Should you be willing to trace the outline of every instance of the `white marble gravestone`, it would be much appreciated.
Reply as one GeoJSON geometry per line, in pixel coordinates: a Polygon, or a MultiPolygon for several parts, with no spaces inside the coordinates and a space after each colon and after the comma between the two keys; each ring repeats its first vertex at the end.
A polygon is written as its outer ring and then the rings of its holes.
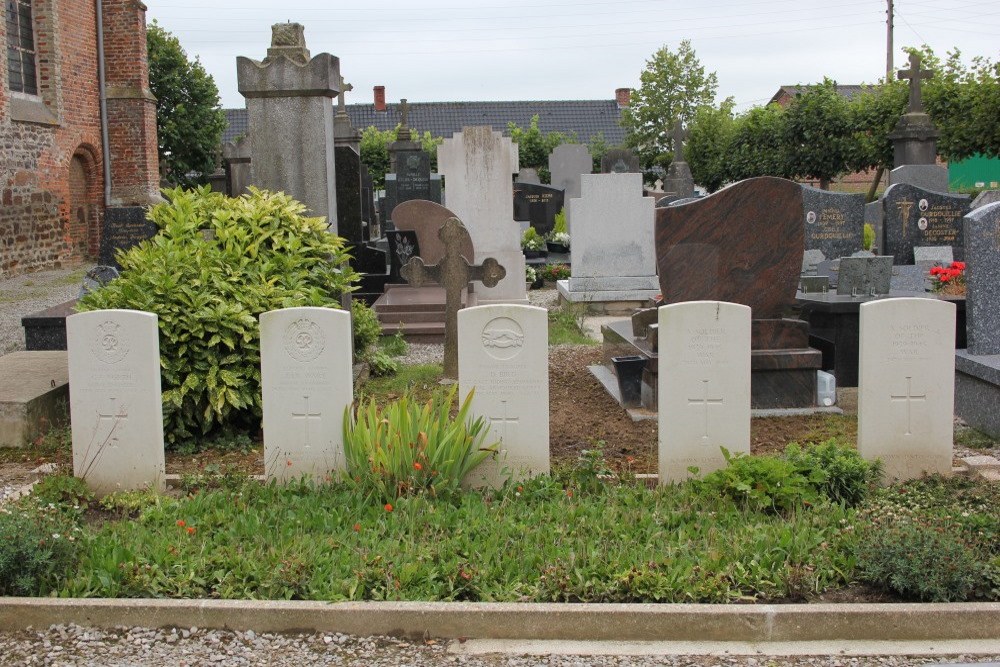
{"type": "Polygon", "coordinates": [[[894,298],[863,303],[860,310],[859,380],[858,391],[858,450],[865,459],[883,459],[887,480],[904,480],[918,477],[923,473],[949,473],[952,468],[956,306],[950,302],[921,298],[894,298]]]}
{"type": "Polygon", "coordinates": [[[659,421],[659,481],[661,485],[691,478],[688,467],[697,467],[701,476],[726,466],[721,446],[733,453],[750,454],[750,408],[751,310],[748,306],[718,301],[679,302],[658,309],[659,339],[658,407],[659,421]]]}
{"type": "Polygon", "coordinates": [[[469,231],[476,252],[475,263],[480,264],[488,257],[494,257],[506,270],[506,278],[493,288],[486,288],[479,282],[474,283],[479,304],[500,303],[527,303],[524,275],[525,264],[520,245],[521,227],[513,218],[513,195],[512,174],[519,172],[517,144],[488,126],[473,126],[456,133],[438,148],[438,170],[445,178],[447,207],[460,219],[469,231]]]}
{"type": "Polygon", "coordinates": [[[571,301],[644,301],[660,292],[657,275],[654,230],[654,198],[642,196],[642,175],[638,173],[581,174],[581,198],[568,200],[572,224],[572,278],[558,284],[560,294],[571,301]]]}
{"type": "Polygon", "coordinates": [[[342,428],[345,408],[353,399],[351,315],[347,311],[313,307],[300,307],[265,312],[260,316],[261,346],[261,371],[266,478],[284,482],[307,475],[321,480],[345,469],[342,428]]]}
{"type": "Polygon", "coordinates": [[[66,319],[74,475],[85,480],[90,488],[99,496],[122,490],[149,488],[162,491],[165,487],[163,420],[158,332],[158,319],[155,314],[130,310],[99,310],[72,315],[66,319]]]}
{"type": "Polygon", "coordinates": [[[459,336],[459,395],[463,400],[470,390],[475,390],[470,412],[487,420],[491,424],[485,445],[499,441],[498,455],[479,466],[466,481],[475,486],[500,486],[509,474],[514,480],[549,472],[548,318],[546,309],[532,306],[498,304],[461,309],[458,314],[459,336]]]}

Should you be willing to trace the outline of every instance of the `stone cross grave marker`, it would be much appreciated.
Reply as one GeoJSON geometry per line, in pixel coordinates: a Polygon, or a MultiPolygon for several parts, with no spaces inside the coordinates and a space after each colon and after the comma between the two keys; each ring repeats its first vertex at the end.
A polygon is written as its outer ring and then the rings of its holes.
{"type": "Polygon", "coordinates": [[[468,231],[458,218],[449,218],[437,233],[444,246],[444,257],[436,264],[427,266],[420,257],[413,257],[401,270],[402,277],[413,287],[419,287],[429,280],[436,281],[445,287],[446,302],[444,376],[450,378],[458,378],[458,314],[461,302],[461,295],[471,281],[481,281],[486,287],[493,287],[506,276],[506,270],[492,257],[486,258],[481,265],[471,265],[461,253],[463,246],[469,242],[468,231]]]}
{"type": "Polygon", "coordinates": [[[150,488],[162,492],[165,487],[162,405],[157,315],[129,310],[98,310],[72,315],[66,318],[74,475],[85,480],[91,490],[101,496],[117,491],[150,488]]]}
{"type": "Polygon", "coordinates": [[[673,162],[684,162],[683,147],[683,142],[689,136],[689,132],[684,129],[682,120],[678,118],[675,122],[672,133],[674,153],[673,162]]]}
{"type": "Polygon", "coordinates": [[[951,471],[954,403],[954,352],[956,305],[950,302],[921,298],[899,298],[868,302],[860,306],[860,325],[858,406],[858,450],[867,459],[881,458],[885,465],[885,472],[889,480],[905,480],[920,477],[923,472],[947,474],[951,471]]]}
{"type": "Polygon", "coordinates": [[[349,92],[353,90],[353,85],[345,81],[342,75],[338,72],[337,74],[340,86],[340,91],[338,95],[338,114],[346,114],[346,106],[345,93],[349,92]]]}
{"type": "Polygon", "coordinates": [[[308,475],[320,480],[345,468],[342,428],[345,408],[353,399],[351,315],[348,311],[314,307],[298,307],[265,312],[260,317],[261,347],[261,378],[264,416],[263,425],[266,477],[282,483],[308,475]]]}
{"type": "Polygon", "coordinates": [[[490,431],[485,442],[488,446],[499,441],[496,455],[485,461],[470,474],[469,481],[474,485],[500,486],[508,475],[518,479],[549,472],[548,354],[547,315],[546,309],[532,306],[494,304],[463,309],[458,314],[459,393],[463,397],[474,389],[470,413],[488,420],[490,431]]]}
{"type": "Polygon", "coordinates": [[[909,56],[909,60],[910,68],[897,71],[897,78],[901,80],[904,79],[909,79],[909,95],[907,113],[923,113],[923,109],[921,93],[921,80],[933,78],[933,70],[920,70],[921,60],[921,55],[912,51],[909,56]]]}
{"type": "Polygon", "coordinates": [[[726,466],[721,446],[733,453],[750,454],[750,410],[751,310],[749,306],[717,301],[695,301],[668,305],[658,308],[659,351],[658,398],[659,428],[659,484],[681,481],[690,477],[689,467],[697,467],[700,476],[726,466]]]}

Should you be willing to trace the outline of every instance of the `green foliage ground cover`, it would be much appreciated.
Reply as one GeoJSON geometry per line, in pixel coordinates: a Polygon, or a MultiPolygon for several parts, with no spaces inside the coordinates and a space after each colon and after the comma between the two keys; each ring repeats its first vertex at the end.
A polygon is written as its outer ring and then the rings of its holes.
{"type": "MultiPolygon", "coordinates": [[[[497,491],[462,491],[441,498],[418,492],[385,501],[350,480],[341,483],[261,485],[238,475],[220,474],[186,478],[185,495],[179,498],[132,492],[110,496],[100,503],[107,513],[100,521],[84,522],[80,496],[67,484],[52,484],[42,494],[20,501],[0,517],[0,587],[19,576],[19,593],[91,597],[247,598],[337,600],[433,600],[615,602],[727,602],[805,599],[860,581],[918,600],[1000,599],[1000,487],[934,478],[879,490],[847,481],[865,496],[854,508],[816,493],[814,500],[761,510],[733,501],[707,481],[649,489],[624,475],[604,480],[599,450],[582,456],[579,464],[531,481],[512,483],[497,491]],[[12,522],[31,503],[63,517],[58,533],[74,535],[69,551],[47,560],[42,543],[35,558],[24,558],[24,543],[10,539],[12,522]],[[9,564],[34,563],[27,574],[9,564]],[[21,561],[10,557],[19,544],[21,561]]],[[[31,535],[46,535],[50,528],[41,524],[31,535]]]]}

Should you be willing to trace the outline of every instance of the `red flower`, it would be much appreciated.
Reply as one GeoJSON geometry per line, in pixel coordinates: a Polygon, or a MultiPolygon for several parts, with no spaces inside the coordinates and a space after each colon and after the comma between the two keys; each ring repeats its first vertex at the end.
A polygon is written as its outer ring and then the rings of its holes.
{"type": "Polygon", "coordinates": [[[181,520],[178,520],[176,523],[177,526],[181,527],[185,526],[185,521],[181,520]]]}
{"type": "Polygon", "coordinates": [[[195,528],[193,527],[188,527],[187,526],[186,531],[188,534],[192,534],[195,532],[195,528]]]}
{"type": "Polygon", "coordinates": [[[354,524],[353,529],[355,531],[360,531],[360,525],[358,524],[354,524]]]}
{"type": "Polygon", "coordinates": [[[418,462],[414,462],[413,465],[414,468],[419,471],[420,470],[422,470],[422,465],[418,462]]]}
{"type": "Polygon", "coordinates": [[[951,268],[961,270],[959,271],[964,271],[966,268],[966,264],[967,263],[963,262],[956,261],[951,263],[951,268]]]}
{"type": "Polygon", "coordinates": [[[946,273],[942,273],[939,277],[938,279],[942,282],[948,282],[950,281],[952,276],[951,275],[946,273]]]}
{"type": "Polygon", "coordinates": [[[929,271],[930,275],[938,275],[942,273],[943,273],[944,269],[942,267],[934,266],[929,271]]]}
{"type": "Polygon", "coordinates": [[[288,460],[286,462],[287,467],[288,466],[293,466],[292,461],[288,460]]]}
{"type": "Polygon", "coordinates": [[[393,508],[392,504],[388,503],[387,502],[384,506],[385,511],[388,512],[392,512],[393,508]]]}
{"type": "Polygon", "coordinates": [[[567,490],[566,493],[567,496],[571,498],[573,496],[573,492],[571,490],[567,490]]]}

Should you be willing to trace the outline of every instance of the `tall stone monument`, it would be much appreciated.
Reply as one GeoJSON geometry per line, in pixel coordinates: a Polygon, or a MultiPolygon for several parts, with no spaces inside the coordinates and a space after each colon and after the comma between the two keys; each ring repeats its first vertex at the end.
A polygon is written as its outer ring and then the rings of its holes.
{"type": "Polygon", "coordinates": [[[689,166],[683,156],[683,142],[689,134],[684,128],[681,119],[676,120],[672,133],[674,152],[673,159],[667,170],[666,177],[663,181],[663,192],[669,195],[675,195],[680,198],[694,197],[694,181],[689,166]]]}
{"type": "Polygon", "coordinates": [[[338,101],[336,114],[334,118],[334,139],[336,146],[348,146],[354,149],[355,152],[360,153],[360,146],[361,134],[352,124],[346,110],[345,93],[353,90],[353,86],[349,83],[345,82],[342,76],[339,76],[339,83],[340,91],[338,97],[338,101]]]}
{"type": "Polygon", "coordinates": [[[477,282],[475,286],[480,304],[499,303],[527,303],[524,275],[525,260],[520,245],[520,226],[514,221],[512,209],[513,192],[512,175],[519,170],[517,146],[507,137],[487,126],[469,126],[445,140],[438,150],[439,170],[445,178],[448,207],[467,227],[475,248],[477,264],[487,257],[493,257],[506,268],[506,277],[494,287],[486,287],[477,282]]]}
{"type": "Polygon", "coordinates": [[[340,91],[339,59],[324,52],[311,58],[305,43],[303,26],[295,22],[272,25],[272,43],[263,62],[244,57],[237,57],[238,89],[246,99],[252,160],[251,166],[253,183],[261,188],[285,192],[307,206],[312,215],[327,217],[332,232],[337,233],[334,143],[334,114],[332,100],[340,91]]]}
{"type": "Polygon", "coordinates": [[[907,183],[928,189],[943,192],[948,190],[948,170],[936,164],[936,139],[941,135],[923,109],[921,93],[921,80],[933,77],[933,71],[920,69],[921,57],[916,53],[911,53],[909,58],[910,68],[896,72],[898,79],[909,79],[909,100],[906,112],[900,119],[893,131],[888,136],[894,146],[894,168],[890,173],[890,184],[907,183]]]}
{"type": "Polygon", "coordinates": [[[385,175],[385,206],[382,212],[383,233],[397,229],[392,218],[393,210],[400,204],[414,200],[426,200],[441,204],[441,182],[439,174],[431,173],[430,157],[419,142],[413,141],[408,122],[410,107],[406,99],[402,99],[399,105],[400,115],[400,128],[395,142],[389,143],[390,167],[393,172],[385,175]]]}

